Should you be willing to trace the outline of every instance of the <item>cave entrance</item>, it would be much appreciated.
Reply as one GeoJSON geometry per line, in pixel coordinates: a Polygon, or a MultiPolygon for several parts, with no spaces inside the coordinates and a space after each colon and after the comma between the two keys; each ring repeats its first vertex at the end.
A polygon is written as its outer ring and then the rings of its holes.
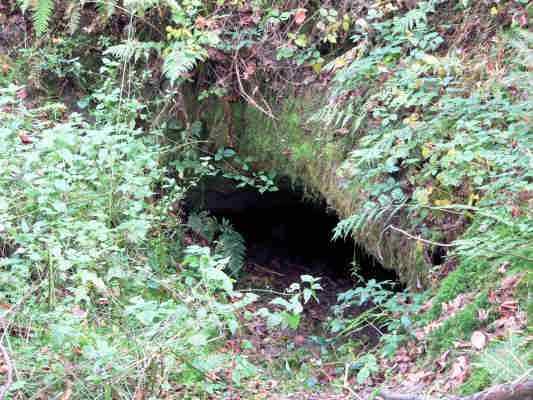
{"type": "Polygon", "coordinates": [[[238,283],[239,288],[269,288],[280,290],[300,280],[300,276],[306,274],[321,278],[322,291],[318,294],[326,315],[330,305],[335,303],[337,294],[347,290],[358,282],[353,273],[354,265],[358,266],[358,274],[367,280],[372,278],[378,281],[397,280],[396,274],[392,271],[384,269],[378,261],[350,239],[332,241],[332,233],[339,220],[334,211],[328,208],[324,200],[316,197],[305,201],[305,191],[285,181],[278,182],[279,191],[262,193],[252,188],[237,188],[231,181],[214,180],[202,182],[201,189],[189,197],[188,202],[190,206],[206,210],[220,221],[225,217],[246,240],[247,256],[243,277],[238,283]]]}

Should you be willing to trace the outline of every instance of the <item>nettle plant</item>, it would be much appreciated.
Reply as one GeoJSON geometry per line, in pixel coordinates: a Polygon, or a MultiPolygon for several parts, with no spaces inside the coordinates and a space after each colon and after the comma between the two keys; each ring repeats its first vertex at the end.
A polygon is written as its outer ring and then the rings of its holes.
{"type": "Polygon", "coordinates": [[[304,307],[310,300],[314,300],[318,302],[317,291],[322,290],[320,283],[320,278],[314,277],[310,275],[301,275],[301,283],[297,282],[292,283],[281,295],[276,297],[269,303],[276,307],[273,310],[263,307],[256,312],[257,315],[266,319],[269,328],[279,328],[283,329],[288,328],[295,330],[299,326],[304,307]]]}
{"type": "Polygon", "coordinates": [[[167,177],[167,169],[159,161],[166,150],[157,132],[143,133],[128,116],[136,117],[143,108],[134,100],[122,99],[111,85],[95,94],[95,122],[89,123],[79,114],[65,115],[65,107],[59,103],[31,109],[24,106],[24,87],[9,86],[0,90],[0,244],[0,301],[3,305],[0,316],[7,332],[19,332],[3,339],[17,367],[17,379],[10,388],[11,394],[26,397],[37,395],[56,396],[71,389],[75,398],[131,398],[139,391],[161,397],[179,383],[184,395],[222,390],[227,384],[236,385],[256,371],[241,355],[233,359],[235,369],[230,382],[208,383],[205,374],[224,370],[230,363],[231,355],[216,352],[225,337],[238,329],[236,312],[254,300],[254,295],[242,296],[234,290],[232,280],[226,273],[230,258],[212,254],[209,248],[190,247],[179,271],[176,266],[181,256],[176,217],[172,214],[173,206],[185,189],[167,177]]]}
{"type": "MultiPolygon", "coordinates": [[[[141,139],[140,134],[122,124],[90,126],[77,114],[71,114],[67,120],[56,123],[50,120],[52,106],[43,109],[31,110],[24,108],[14,96],[25,89],[12,86],[2,91],[3,108],[2,145],[2,187],[10,189],[1,197],[3,229],[14,240],[12,265],[21,262],[20,274],[41,273],[39,266],[54,269],[49,277],[51,284],[75,284],[78,278],[83,281],[88,277],[76,276],[77,271],[90,270],[96,265],[103,265],[109,268],[123,259],[125,247],[129,244],[146,240],[151,227],[158,218],[154,211],[157,207],[148,201],[156,184],[164,181],[164,170],[157,162],[160,149],[154,142],[154,137],[141,139]],[[31,260],[36,266],[28,270],[23,260],[31,260]]],[[[50,290],[49,302],[53,303],[54,291],[50,290]]],[[[61,104],[58,109],[65,111],[61,104]]]]}
{"type": "Polygon", "coordinates": [[[383,356],[388,357],[393,356],[400,345],[413,335],[413,317],[421,306],[424,295],[406,292],[400,293],[393,291],[394,281],[384,281],[378,282],[372,278],[366,284],[339,294],[336,305],[332,307],[333,317],[328,323],[331,333],[338,337],[349,337],[363,332],[367,329],[371,329],[377,332],[383,345],[381,349],[383,356]],[[359,310],[356,316],[353,316],[353,310],[359,310]]]}

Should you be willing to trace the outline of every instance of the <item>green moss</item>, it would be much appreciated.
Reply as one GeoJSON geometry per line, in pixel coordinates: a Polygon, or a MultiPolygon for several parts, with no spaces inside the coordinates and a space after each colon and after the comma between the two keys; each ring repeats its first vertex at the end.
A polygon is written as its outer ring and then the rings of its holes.
{"type": "Polygon", "coordinates": [[[454,342],[461,339],[468,339],[474,331],[483,325],[492,322],[495,317],[494,313],[489,313],[489,318],[484,321],[480,321],[478,314],[478,310],[483,309],[487,310],[490,309],[487,292],[483,292],[477,297],[475,301],[465,307],[455,315],[447,320],[429,336],[429,348],[432,353],[438,353],[448,348],[452,347],[454,342]]]}
{"type": "Polygon", "coordinates": [[[464,382],[459,389],[459,393],[464,396],[471,395],[475,393],[479,392],[490,386],[492,380],[489,371],[483,368],[478,368],[473,370],[466,382],[464,382]]]}
{"type": "Polygon", "coordinates": [[[428,313],[425,319],[429,322],[438,318],[442,311],[442,303],[448,302],[456,298],[459,294],[468,292],[478,288],[485,287],[484,283],[493,281],[490,276],[492,269],[491,265],[487,262],[477,260],[471,261],[462,262],[457,269],[449,274],[443,281],[433,301],[433,306],[428,313]]]}
{"type": "Polygon", "coordinates": [[[344,155],[344,142],[330,132],[326,132],[319,126],[311,125],[304,116],[309,114],[309,109],[313,106],[310,100],[304,99],[286,99],[276,115],[277,120],[273,120],[252,107],[248,107],[240,117],[245,121],[243,128],[239,135],[239,153],[252,155],[257,160],[260,168],[270,170],[274,169],[281,175],[289,176],[295,180],[301,180],[312,186],[318,186],[317,182],[325,176],[324,170],[331,167],[330,161],[340,161],[344,155]]]}

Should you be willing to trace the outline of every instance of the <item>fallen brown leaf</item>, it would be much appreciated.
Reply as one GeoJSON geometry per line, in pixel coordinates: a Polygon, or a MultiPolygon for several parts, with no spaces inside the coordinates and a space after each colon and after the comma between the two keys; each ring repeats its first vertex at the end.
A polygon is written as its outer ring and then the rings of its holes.
{"type": "Polygon", "coordinates": [[[86,317],[87,313],[88,312],[82,309],[78,306],[74,306],[72,310],[72,314],[77,317],[84,318],[86,317]]]}
{"type": "Polygon", "coordinates": [[[499,272],[503,274],[506,273],[507,270],[510,265],[510,262],[506,261],[501,264],[498,270],[499,272]]]}
{"type": "Polygon", "coordinates": [[[142,389],[138,388],[135,392],[133,399],[134,400],[144,400],[144,391],[142,389]]]}
{"type": "Polygon", "coordinates": [[[28,96],[28,94],[26,90],[24,89],[22,89],[17,92],[17,98],[21,100],[25,100],[28,96]]]}
{"type": "Polygon", "coordinates": [[[33,139],[25,132],[21,132],[20,134],[19,132],[19,137],[22,143],[25,144],[29,144],[33,143],[33,139]]]}
{"type": "Polygon", "coordinates": [[[478,312],[478,317],[479,321],[483,321],[487,320],[489,315],[489,311],[485,309],[479,309],[478,312]]]}
{"type": "Polygon", "coordinates": [[[423,313],[429,310],[433,305],[433,299],[431,299],[428,301],[423,305],[421,307],[419,311],[419,313],[423,313]]]}
{"type": "Polygon", "coordinates": [[[445,368],[448,356],[450,354],[450,350],[447,350],[442,354],[436,362],[437,365],[441,371],[445,368]]]}
{"type": "Polygon", "coordinates": [[[501,285],[501,289],[506,290],[516,287],[516,286],[520,281],[524,275],[523,273],[519,273],[505,278],[502,281],[501,285]]]}
{"type": "Polygon", "coordinates": [[[62,395],[59,398],[59,400],[68,400],[71,398],[72,394],[72,383],[69,381],[67,381],[66,384],[66,388],[62,395]]]}

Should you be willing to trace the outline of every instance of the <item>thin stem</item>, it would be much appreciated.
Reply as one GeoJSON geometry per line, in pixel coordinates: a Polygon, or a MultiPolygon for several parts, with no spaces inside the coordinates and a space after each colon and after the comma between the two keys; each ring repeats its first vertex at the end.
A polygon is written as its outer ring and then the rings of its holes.
{"type": "Polygon", "coordinates": [[[415,240],[420,241],[424,243],[442,247],[457,247],[457,244],[449,243],[445,243],[435,242],[430,240],[424,239],[419,236],[415,236],[406,231],[396,227],[392,225],[390,225],[386,227],[384,231],[391,229],[398,232],[403,234],[408,237],[415,240]]]}

